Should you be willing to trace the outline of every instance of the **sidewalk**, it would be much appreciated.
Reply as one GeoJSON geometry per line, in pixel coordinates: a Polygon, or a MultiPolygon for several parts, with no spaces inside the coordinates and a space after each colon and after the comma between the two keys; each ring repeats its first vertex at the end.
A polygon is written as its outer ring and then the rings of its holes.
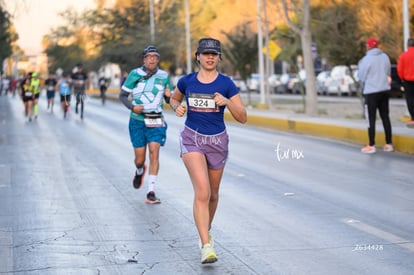
{"type": "MultiPolygon", "coordinates": [[[[265,109],[247,108],[248,118],[248,125],[290,132],[341,140],[358,144],[362,146],[368,143],[367,123],[362,117],[362,107],[359,98],[353,97],[318,97],[318,109],[321,113],[314,117],[310,117],[301,112],[303,106],[301,102],[301,96],[297,95],[272,95],[273,110],[265,109]]],[[[390,101],[390,113],[393,135],[393,146],[396,151],[405,153],[414,154],[414,129],[406,127],[406,122],[400,120],[406,115],[406,104],[404,99],[394,99],[393,97],[390,101]]],[[[378,117],[376,127],[376,147],[382,147],[385,143],[385,139],[384,132],[381,120],[378,117]]],[[[259,102],[259,95],[255,94],[251,95],[251,104],[259,102]]],[[[118,92],[114,92],[108,93],[108,97],[116,100],[118,97],[118,92]]],[[[225,120],[234,121],[229,112],[225,112],[225,120]]],[[[244,104],[248,103],[247,94],[241,94],[244,104]]]]}

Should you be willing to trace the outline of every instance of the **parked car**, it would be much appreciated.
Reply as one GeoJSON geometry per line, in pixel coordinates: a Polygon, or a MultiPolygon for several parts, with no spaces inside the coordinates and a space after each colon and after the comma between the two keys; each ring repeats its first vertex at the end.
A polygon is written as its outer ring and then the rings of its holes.
{"type": "Polygon", "coordinates": [[[331,72],[326,82],[326,90],[327,94],[345,95],[351,95],[357,92],[357,86],[354,80],[356,75],[354,71],[358,69],[356,65],[351,65],[351,68],[345,65],[339,65],[332,68],[331,72]]]}
{"type": "Polygon", "coordinates": [[[322,71],[317,75],[316,79],[317,85],[316,83],[317,94],[325,95],[327,92],[327,86],[326,88],[327,83],[326,82],[330,75],[330,71],[322,71]]]}
{"type": "Polygon", "coordinates": [[[239,77],[230,77],[233,81],[240,92],[247,92],[247,88],[245,83],[243,79],[239,77]]]}
{"type": "Polygon", "coordinates": [[[285,73],[281,75],[279,79],[280,83],[279,85],[275,87],[275,92],[278,93],[282,94],[286,93],[291,92],[288,87],[289,82],[291,78],[295,78],[296,76],[296,74],[293,74],[285,73]]]}
{"type": "Polygon", "coordinates": [[[305,92],[306,73],[306,71],[304,70],[300,70],[298,74],[290,79],[288,85],[288,89],[294,94],[301,94],[303,90],[304,94],[305,92]]]}
{"type": "MultiPolygon", "coordinates": [[[[260,74],[253,73],[255,74],[251,74],[251,76],[247,81],[248,90],[250,91],[254,91],[259,92],[260,90],[260,74]]],[[[280,76],[275,74],[273,74],[268,77],[268,81],[267,84],[269,85],[269,89],[270,93],[275,92],[275,90],[280,84],[280,76]]]]}
{"type": "Polygon", "coordinates": [[[273,74],[268,77],[269,89],[270,93],[277,93],[277,87],[281,85],[280,76],[281,78],[281,76],[277,74],[273,74]]]}
{"type": "Polygon", "coordinates": [[[254,91],[259,92],[260,86],[259,88],[260,82],[260,75],[256,73],[252,74],[251,74],[250,78],[247,81],[247,86],[249,91],[254,91]]]}

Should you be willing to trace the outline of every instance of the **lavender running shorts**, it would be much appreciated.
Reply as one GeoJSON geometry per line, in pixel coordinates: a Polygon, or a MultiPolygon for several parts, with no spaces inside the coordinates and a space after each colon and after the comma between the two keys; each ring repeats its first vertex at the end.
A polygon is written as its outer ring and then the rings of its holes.
{"type": "Polygon", "coordinates": [[[228,157],[228,147],[229,141],[227,132],[225,131],[215,135],[204,135],[197,132],[187,127],[185,127],[180,134],[180,139],[181,155],[190,152],[197,152],[201,153],[205,156],[207,163],[208,168],[216,170],[223,169],[226,161],[228,157]]]}

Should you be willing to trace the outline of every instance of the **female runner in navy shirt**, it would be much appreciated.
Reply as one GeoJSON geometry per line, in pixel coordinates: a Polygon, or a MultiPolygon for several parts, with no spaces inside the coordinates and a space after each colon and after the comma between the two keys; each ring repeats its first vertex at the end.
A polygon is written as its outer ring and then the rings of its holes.
{"type": "Polygon", "coordinates": [[[221,59],[221,52],[220,41],[212,38],[204,38],[199,40],[197,51],[195,55],[200,67],[199,72],[191,73],[181,78],[178,82],[172,97],[170,103],[177,116],[182,117],[187,112],[185,126],[180,135],[181,156],[191,179],[194,191],[193,211],[195,222],[201,241],[201,263],[212,263],[218,260],[214,250],[214,244],[212,236],[209,231],[217,208],[219,193],[219,188],[226,161],[228,156],[228,137],[224,121],[224,110],[227,106],[234,119],[241,123],[247,123],[247,114],[238,91],[233,81],[228,77],[218,72],[217,67],[221,59]],[[186,105],[180,104],[185,97],[186,105]]]}

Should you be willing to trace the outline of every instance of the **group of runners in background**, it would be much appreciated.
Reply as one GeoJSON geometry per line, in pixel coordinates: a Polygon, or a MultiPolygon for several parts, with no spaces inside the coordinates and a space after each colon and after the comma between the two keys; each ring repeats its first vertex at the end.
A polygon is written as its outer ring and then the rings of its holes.
{"type": "Polygon", "coordinates": [[[16,81],[16,86],[1,90],[15,94],[17,92],[20,96],[24,104],[25,110],[25,115],[28,119],[29,122],[38,118],[39,109],[38,104],[40,95],[42,90],[46,90],[47,104],[47,111],[53,113],[56,93],[58,93],[60,97],[60,101],[64,118],[66,118],[70,109],[71,95],[74,94],[76,98],[75,112],[80,114],[80,118],[83,119],[84,115],[84,103],[88,78],[87,74],[83,70],[83,65],[78,63],[71,74],[65,72],[58,78],[52,71],[44,81],[41,81],[38,72],[30,72],[20,81],[16,81]]]}

